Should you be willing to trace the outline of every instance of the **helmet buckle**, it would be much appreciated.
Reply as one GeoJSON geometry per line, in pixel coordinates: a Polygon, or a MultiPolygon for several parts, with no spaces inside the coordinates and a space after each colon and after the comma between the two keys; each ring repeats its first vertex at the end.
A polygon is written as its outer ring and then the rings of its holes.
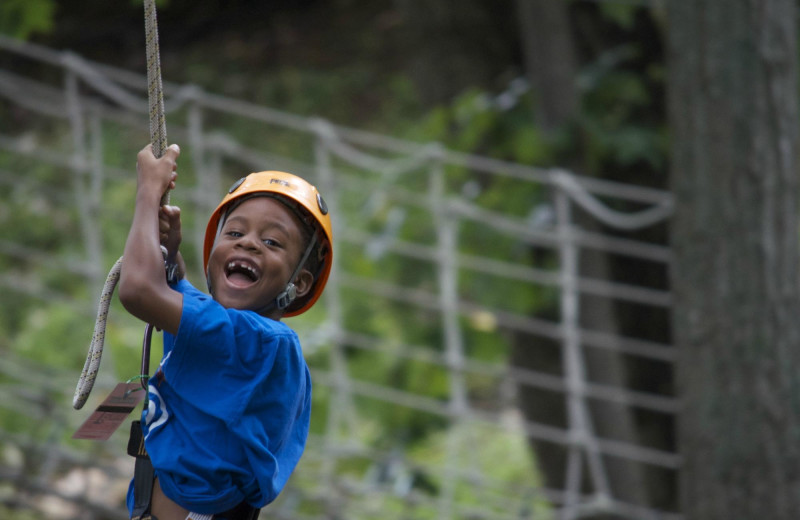
{"type": "Polygon", "coordinates": [[[285,290],[279,294],[276,298],[276,306],[280,309],[284,309],[289,306],[296,297],[297,291],[295,284],[290,282],[287,286],[285,290]]]}

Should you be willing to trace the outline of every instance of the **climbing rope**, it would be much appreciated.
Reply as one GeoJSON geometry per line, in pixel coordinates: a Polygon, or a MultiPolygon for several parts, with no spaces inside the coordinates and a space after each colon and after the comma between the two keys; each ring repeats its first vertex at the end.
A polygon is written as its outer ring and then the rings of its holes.
{"type": "MultiPolygon", "coordinates": [[[[167,147],[167,138],[162,79],[161,77],[160,58],[155,0],[144,0],[145,10],[145,28],[149,110],[150,135],[154,157],[161,158],[167,147]]],[[[167,189],[163,195],[161,201],[161,206],[169,204],[169,190],[167,189]]]]}
{"type": "MultiPolygon", "coordinates": [[[[163,92],[160,65],[160,58],[155,0],[144,0],[146,49],[150,135],[154,156],[160,159],[167,147],[166,125],[163,92]]],[[[73,407],[80,410],[88,398],[94,385],[102,357],[108,313],[112,296],[120,277],[122,258],[121,256],[112,267],[106,279],[101,293],[94,330],[88,353],[73,398],[73,407]]],[[[161,197],[161,206],[169,204],[169,188],[161,197]]],[[[147,352],[143,352],[142,374],[145,375],[148,367],[144,365],[145,356],[149,359],[149,347],[147,352]]]]}

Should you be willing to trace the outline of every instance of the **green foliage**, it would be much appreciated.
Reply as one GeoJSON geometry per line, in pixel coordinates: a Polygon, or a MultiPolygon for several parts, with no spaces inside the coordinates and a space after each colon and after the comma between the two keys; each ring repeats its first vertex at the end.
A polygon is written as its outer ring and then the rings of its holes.
{"type": "Polygon", "coordinates": [[[82,327],[76,325],[74,309],[70,305],[54,303],[48,306],[43,306],[29,313],[22,329],[14,342],[14,349],[17,354],[33,361],[37,361],[49,366],[65,368],[79,373],[84,361],[74,355],[75,351],[89,345],[87,339],[91,337],[91,324],[87,319],[82,327]]]}
{"type": "MultiPolygon", "coordinates": [[[[13,518],[16,520],[40,520],[39,512],[21,511],[17,508],[6,506],[0,504],[0,518],[13,518]]],[[[0,490],[0,496],[7,494],[0,490]]],[[[9,490],[9,493],[14,493],[17,491],[9,490]]]]}
{"type": "Polygon", "coordinates": [[[641,75],[628,70],[618,70],[614,64],[618,60],[632,59],[636,55],[626,52],[615,52],[608,66],[598,66],[587,83],[593,87],[585,94],[579,125],[583,132],[587,165],[593,171],[601,171],[610,163],[625,168],[638,164],[643,164],[656,171],[664,170],[666,147],[665,131],[662,123],[653,124],[645,119],[643,123],[631,124],[642,119],[641,115],[652,109],[651,89],[641,75]]]}
{"type": "Polygon", "coordinates": [[[0,4],[0,33],[21,39],[26,39],[35,33],[47,33],[53,29],[56,5],[53,0],[3,0],[0,4]]]}
{"type": "Polygon", "coordinates": [[[625,29],[632,29],[635,23],[636,14],[639,8],[636,4],[620,2],[600,2],[599,7],[603,17],[611,21],[625,29]]]}
{"type": "Polygon", "coordinates": [[[451,488],[460,509],[475,507],[488,514],[507,515],[515,512],[522,518],[551,518],[549,508],[543,497],[537,497],[537,490],[542,481],[530,455],[524,435],[511,429],[501,429],[494,425],[468,421],[455,424],[447,430],[431,435],[422,443],[410,450],[410,459],[427,478],[428,485],[438,489],[451,488]],[[519,501],[508,502],[507,496],[519,497],[519,501]],[[471,478],[480,479],[481,485],[476,487],[471,478]]]}
{"type": "Polygon", "coordinates": [[[494,105],[492,96],[486,91],[475,89],[469,89],[455,99],[451,105],[434,108],[424,119],[419,126],[408,134],[418,139],[441,142],[448,148],[471,153],[482,154],[521,163],[540,166],[550,164],[553,159],[553,144],[531,123],[533,115],[532,100],[529,94],[520,97],[510,110],[500,110],[494,105]]]}
{"type": "Polygon", "coordinates": [[[29,310],[35,306],[36,292],[25,294],[24,286],[42,287],[57,286],[68,291],[77,290],[81,284],[57,264],[53,263],[51,254],[59,253],[68,256],[73,250],[73,232],[75,228],[75,213],[65,200],[63,195],[69,184],[56,168],[8,153],[0,153],[3,189],[0,195],[0,226],[3,230],[3,242],[13,246],[9,254],[0,256],[0,271],[11,280],[20,282],[20,286],[14,291],[0,295],[0,330],[4,331],[7,338],[13,338],[22,327],[29,310]],[[11,172],[25,171],[27,176],[15,178],[11,172]]]}

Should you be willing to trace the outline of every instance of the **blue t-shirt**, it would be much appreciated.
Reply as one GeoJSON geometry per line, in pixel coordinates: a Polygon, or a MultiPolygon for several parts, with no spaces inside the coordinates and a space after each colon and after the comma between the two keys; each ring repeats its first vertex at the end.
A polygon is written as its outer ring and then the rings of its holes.
{"type": "MultiPolygon", "coordinates": [[[[183,310],[177,336],[164,332],[164,355],[156,375],[149,380],[149,408],[141,414],[145,443],[161,487],[167,497],[190,511],[203,514],[219,513],[246,501],[254,507],[262,507],[276,498],[300,459],[307,439],[311,401],[311,379],[296,334],[286,325],[251,312],[226,308],[182,279],[174,288],[183,294],[183,310]]],[[[133,506],[132,484],[127,499],[129,512],[133,506]]]]}

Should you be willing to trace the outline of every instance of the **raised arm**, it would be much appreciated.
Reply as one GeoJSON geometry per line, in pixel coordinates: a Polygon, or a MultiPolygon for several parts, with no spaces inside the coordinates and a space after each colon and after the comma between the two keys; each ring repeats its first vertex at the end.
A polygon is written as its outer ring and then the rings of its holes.
{"type": "Polygon", "coordinates": [[[163,255],[161,250],[159,222],[160,199],[163,193],[174,186],[177,165],[176,161],[180,151],[177,145],[170,146],[159,160],[152,154],[152,148],[149,144],[137,155],[137,186],[136,203],[132,222],[125,246],[118,292],[120,300],[128,312],[140,319],[168,332],[177,333],[182,313],[182,295],[169,287],[166,280],[163,255]]]}

